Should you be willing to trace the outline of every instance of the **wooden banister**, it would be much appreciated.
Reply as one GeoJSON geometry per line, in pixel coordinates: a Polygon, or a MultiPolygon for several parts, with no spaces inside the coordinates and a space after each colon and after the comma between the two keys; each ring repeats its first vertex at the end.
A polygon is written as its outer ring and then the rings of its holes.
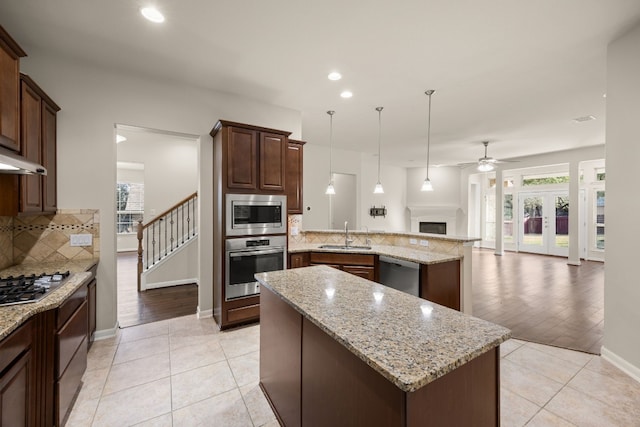
{"type": "Polygon", "coordinates": [[[153,219],[146,224],[143,224],[143,230],[147,228],[153,224],[161,220],[172,211],[191,200],[197,197],[197,191],[189,196],[180,201],[158,215],[153,219]]]}

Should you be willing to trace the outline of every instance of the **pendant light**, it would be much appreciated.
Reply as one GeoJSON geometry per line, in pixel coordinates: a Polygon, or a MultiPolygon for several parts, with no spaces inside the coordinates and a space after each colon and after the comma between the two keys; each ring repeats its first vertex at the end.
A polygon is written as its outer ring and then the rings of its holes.
{"type": "Polygon", "coordinates": [[[380,168],[381,156],[380,158],[381,152],[381,112],[383,109],[383,107],[376,107],[376,111],[378,111],[379,119],[379,124],[378,147],[378,176],[377,183],[374,189],[374,194],[383,194],[384,190],[380,180],[380,168]]]}
{"type": "Polygon", "coordinates": [[[329,184],[326,189],[325,194],[330,195],[335,195],[335,190],[332,178],[332,128],[333,116],[336,112],[330,109],[327,113],[330,117],[330,150],[329,155],[330,159],[329,164],[329,184]]]}
{"type": "Polygon", "coordinates": [[[431,97],[435,90],[428,90],[424,93],[429,97],[428,106],[428,111],[427,134],[427,152],[426,177],[421,187],[421,191],[425,192],[429,191],[433,191],[433,187],[431,182],[429,178],[429,165],[430,143],[430,135],[431,113],[431,97]]]}

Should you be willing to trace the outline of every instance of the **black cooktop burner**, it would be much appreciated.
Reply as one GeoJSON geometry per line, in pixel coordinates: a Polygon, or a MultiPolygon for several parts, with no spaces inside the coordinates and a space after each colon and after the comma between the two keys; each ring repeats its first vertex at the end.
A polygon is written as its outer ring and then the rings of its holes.
{"type": "Polygon", "coordinates": [[[38,276],[34,274],[29,276],[22,275],[17,277],[10,276],[5,278],[0,278],[0,306],[36,302],[44,298],[47,294],[61,285],[71,273],[68,271],[63,273],[57,272],[53,274],[42,274],[38,276]]]}

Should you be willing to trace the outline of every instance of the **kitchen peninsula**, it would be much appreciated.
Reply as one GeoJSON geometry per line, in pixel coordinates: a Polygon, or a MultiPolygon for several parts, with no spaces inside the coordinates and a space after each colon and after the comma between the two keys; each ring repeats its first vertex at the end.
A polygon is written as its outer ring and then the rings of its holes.
{"type": "Polygon", "coordinates": [[[287,426],[338,425],[396,426],[453,425],[499,425],[499,346],[511,333],[502,327],[461,313],[327,266],[314,266],[289,270],[256,274],[261,287],[260,383],[282,424],[287,426]]]}

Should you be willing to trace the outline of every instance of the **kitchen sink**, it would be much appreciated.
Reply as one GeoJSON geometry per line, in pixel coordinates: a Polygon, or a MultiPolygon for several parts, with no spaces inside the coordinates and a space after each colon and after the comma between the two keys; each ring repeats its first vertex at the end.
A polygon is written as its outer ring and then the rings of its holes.
{"type": "Polygon", "coordinates": [[[349,250],[370,250],[372,246],[365,246],[351,245],[347,246],[343,245],[327,244],[325,245],[321,245],[320,248],[325,249],[349,250]]]}

